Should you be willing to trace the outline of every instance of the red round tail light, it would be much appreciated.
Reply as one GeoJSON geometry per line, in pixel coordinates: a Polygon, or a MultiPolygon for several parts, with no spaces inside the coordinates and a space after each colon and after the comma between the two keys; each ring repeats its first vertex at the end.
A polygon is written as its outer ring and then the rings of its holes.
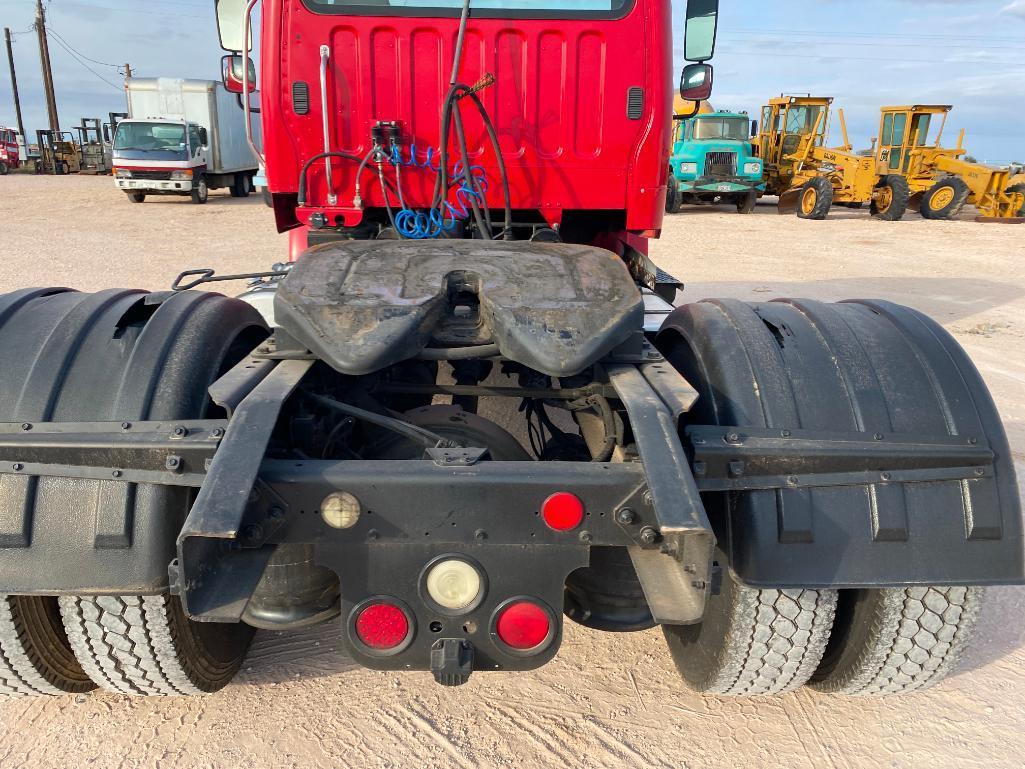
{"type": "Polygon", "coordinates": [[[356,615],[354,626],[357,637],[368,648],[377,651],[388,651],[397,648],[406,641],[410,633],[410,622],[405,612],[398,606],[386,603],[371,603],[364,608],[356,615]]]}
{"type": "Polygon", "coordinates": [[[583,503],[577,496],[568,492],[557,492],[548,497],[542,505],[541,514],[547,525],[554,530],[563,532],[572,530],[580,525],[583,521],[585,512],[583,503]]]}
{"type": "Polygon", "coordinates": [[[495,632],[500,640],[507,646],[516,651],[526,651],[538,649],[549,639],[553,631],[551,618],[548,612],[537,604],[527,600],[518,600],[510,603],[499,611],[495,624],[495,632]]]}

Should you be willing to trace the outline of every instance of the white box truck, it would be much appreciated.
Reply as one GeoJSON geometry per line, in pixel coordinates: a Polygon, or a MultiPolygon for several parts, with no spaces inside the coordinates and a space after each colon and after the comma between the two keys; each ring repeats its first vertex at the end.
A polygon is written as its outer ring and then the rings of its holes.
{"type": "MultiPolygon", "coordinates": [[[[116,185],[135,203],[143,203],[148,195],[189,195],[196,204],[206,203],[210,190],[229,188],[233,197],[246,197],[253,189],[253,182],[259,163],[246,138],[244,113],[236,95],[228,93],[220,82],[166,78],[130,79],[127,84],[129,117],[118,124],[113,146],[113,164],[116,185]]],[[[252,130],[258,133],[259,125],[255,122],[252,130]]]]}

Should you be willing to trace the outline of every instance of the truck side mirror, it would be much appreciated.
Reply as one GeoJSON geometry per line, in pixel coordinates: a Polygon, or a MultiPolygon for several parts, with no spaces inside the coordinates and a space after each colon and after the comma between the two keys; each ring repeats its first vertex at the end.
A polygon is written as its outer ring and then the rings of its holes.
{"type": "Polygon", "coordinates": [[[758,136],[759,132],[759,124],[757,120],[751,120],[751,137],[754,138],[758,136]]]}
{"type": "Polygon", "coordinates": [[[205,147],[209,145],[209,137],[207,128],[203,127],[199,127],[198,131],[200,144],[205,147]]]}
{"type": "Polygon", "coordinates": [[[719,4],[719,0],[688,0],[686,15],[684,50],[686,62],[704,62],[713,57],[717,32],[717,21],[719,4]]]}
{"type": "Polygon", "coordinates": [[[111,135],[110,124],[104,123],[102,127],[103,135],[103,140],[105,144],[111,144],[111,135]]]}
{"type": "Polygon", "coordinates": [[[243,24],[249,24],[246,14],[248,4],[247,0],[216,0],[216,13],[220,42],[223,49],[230,52],[242,52],[245,47],[244,39],[246,30],[243,24]]]}
{"type": "Polygon", "coordinates": [[[713,66],[703,63],[697,63],[685,66],[682,72],[679,91],[681,98],[687,101],[698,102],[708,99],[712,93],[713,79],[713,66]]]}
{"type": "Polygon", "coordinates": [[[251,58],[235,54],[222,57],[222,80],[225,88],[229,93],[240,94],[245,93],[245,84],[243,66],[243,60],[248,62],[248,85],[249,94],[256,91],[256,71],[255,64],[251,58]]]}

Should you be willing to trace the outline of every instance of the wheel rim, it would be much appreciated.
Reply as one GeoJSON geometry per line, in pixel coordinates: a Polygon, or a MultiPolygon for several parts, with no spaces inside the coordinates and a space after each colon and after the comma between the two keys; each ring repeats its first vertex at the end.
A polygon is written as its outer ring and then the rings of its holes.
{"type": "Polygon", "coordinates": [[[890,186],[881,187],[878,193],[877,204],[878,211],[884,212],[888,210],[892,204],[893,200],[893,191],[890,186]]]}
{"type": "Polygon", "coordinates": [[[939,211],[950,205],[954,201],[955,192],[952,186],[944,186],[936,191],[930,198],[929,203],[929,208],[933,211],[939,211]]]}
{"type": "Polygon", "coordinates": [[[810,214],[814,211],[817,201],[817,191],[813,188],[809,188],[803,193],[801,203],[802,212],[806,214],[810,214]]]}

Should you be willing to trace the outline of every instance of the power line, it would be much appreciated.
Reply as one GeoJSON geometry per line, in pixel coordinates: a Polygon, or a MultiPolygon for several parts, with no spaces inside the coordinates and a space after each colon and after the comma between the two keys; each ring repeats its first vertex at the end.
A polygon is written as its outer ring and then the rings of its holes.
{"type": "Polygon", "coordinates": [[[63,43],[77,54],[81,58],[95,64],[114,68],[120,72],[122,68],[121,65],[113,64],[99,61],[91,58],[83,54],[72,46],[71,44],[54,30],[51,25],[48,31],[51,36],[55,37],[58,41],[63,43]]]}
{"type": "Polygon", "coordinates": [[[122,90],[121,86],[116,83],[113,83],[90,67],[83,60],[77,56],[73,50],[57,37],[55,35],[49,34],[55,43],[66,50],[76,62],[90,72],[96,77],[102,80],[114,89],[118,91],[122,90]]]}

